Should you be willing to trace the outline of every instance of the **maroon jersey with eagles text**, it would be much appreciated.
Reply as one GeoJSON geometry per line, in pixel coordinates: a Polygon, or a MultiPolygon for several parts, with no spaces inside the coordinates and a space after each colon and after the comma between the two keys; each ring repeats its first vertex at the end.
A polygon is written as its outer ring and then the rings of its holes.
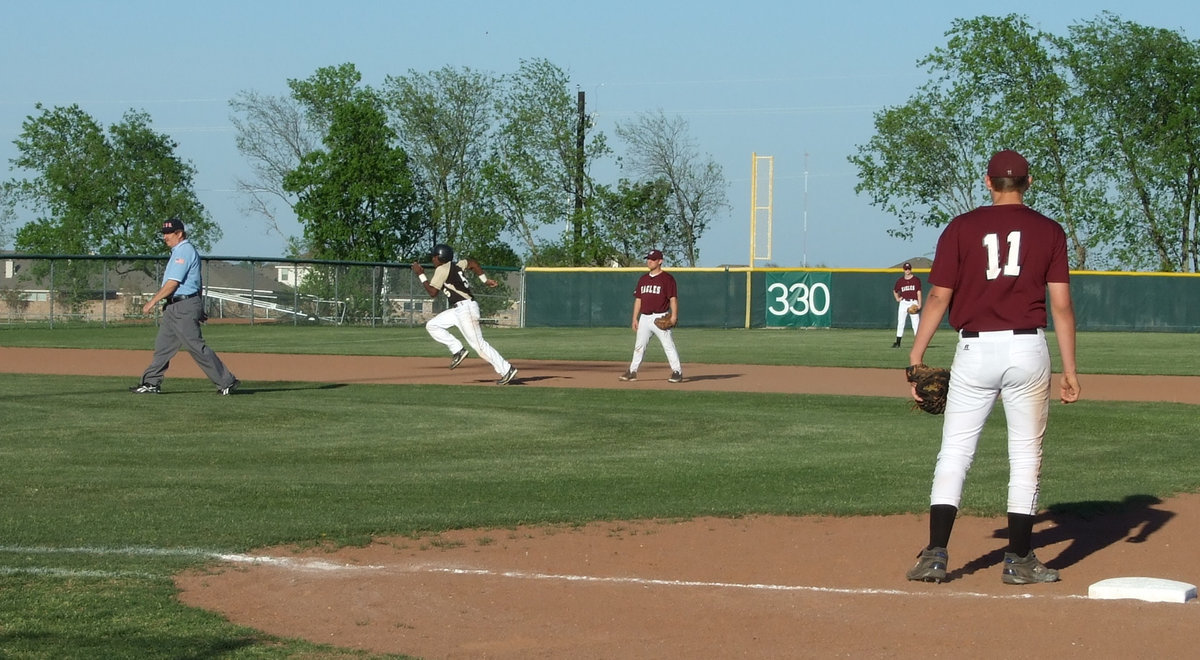
{"type": "Polygon", "coordinates": [[[915,303],[918,299],[918,295],[921,290],[921,280],[915,275],[909,278],[901,277],[896,281],[894,288],[894,292],[900,296],[901,300],[908,301],[915,303]]]}
{"type": "Polygon", "coordinates": [[[641,299],[640,314],[652,314],[670,312],[670,298],[677,297],[676,281],[671,274],[661,270],[657,275],[644,274],[640,278],[635,289],[634,297],[641,299]]]}

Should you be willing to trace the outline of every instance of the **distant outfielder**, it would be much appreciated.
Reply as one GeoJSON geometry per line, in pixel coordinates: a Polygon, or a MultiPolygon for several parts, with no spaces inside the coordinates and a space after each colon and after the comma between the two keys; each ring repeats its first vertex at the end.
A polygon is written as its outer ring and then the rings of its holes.
{"type": "Polygon", "coordinates": [[[645,256],[648,272],[640,277],[634,291],[635,300],[631,325],[636,334],[634,351],[629,370],[618,378],[622,381],[636,381],[638,370],[652,334],[660,340],[672,372],[667,382],[676,383],[682,382],[683,378],[680,359],[673,340],[671,329],[678,323],[678,302],[676,282],[672,275],[662,270],[663,253],[655,248],[645,256]]]}
{"type": "Polygon", "coordinates": [[[496,384],[507,386],[519,372],[493,348],[483,337],[480,325],[480,309],[471,292],[470,279],[465,271],[473,272],[485,286],[494,287],[499,283],[487,277],[478,263],[473,259],[465,259],[453,264],[454,257],[453,248],[444,244],[439,244],[434,247],[431,257],[435,270],[432,279],[427,277],[422,266],[416,263],[411,264],[412,270],[432,298],[444,292],[449,302],[449,307],[428,321],[426,327],[431,337],[448,348],[452,354],[450,369],[456,368],[469,353],[459,339],[449,332],[449,327],[457,327],[466,341],[477,354],[488,362],[500,377],[496,384]]]}
{"type": "Polygon", "coordinates": [[[919,313],[922,302],[922,284],[920,279],[913,275],[911,263],[905,262],[903,266],[904,272],[902,277],[898,279],[894,285],[893,294],[898,304],[896,338],[892,348],[900,348],[906,320],[910,320],[915,337],[919,327],[920,317],[919,313]]]}

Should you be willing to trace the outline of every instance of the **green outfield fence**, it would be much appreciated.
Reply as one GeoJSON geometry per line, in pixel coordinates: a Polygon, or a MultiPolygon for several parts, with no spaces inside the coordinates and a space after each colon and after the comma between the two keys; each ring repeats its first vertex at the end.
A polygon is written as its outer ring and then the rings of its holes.
{"type": "MultiPolygon", "coordinates": [[[[212,256],[203,258],[206,310],[212,320],[220,322],[388,326],[421,324],[446,306],[444,298],[430,299],[407,264],[274,258],[212,256]]],[[[724,267],[670,269],[678,281],[681,327],[738,328],[833,328],[880,329],[896,327],[896,305],[891,293],[898,269],[805,269],[724,267]]],[[[0,323],[87,324],[151,323],[155,317],[141,314],[142,304],[158,289],[166,256],[34,255],[0,253],[0,323]]],[[[631,320],[634,287],[644,268],[527,268],[484,267],[501,285],[497,289],[475,286],[485,324],[512,327],[625,327],[631,320]]],[[[1080,331],[1200,332],[1200,274],[1093,272],[1072,272],[1072,292],[1080,331]]],[[[916,270],[928,292],[928,270],[916,270]]]]}
{"type": "MultiPolygon", "coordinates": [[[[897,311],[891,288],[902,272],[898,269],[803,269],[726,267],[722,268],[670,269],[679,284],[680,327],[757,328],[846,328],[869,329],[895,328],[897,311]]],[[[1091,272],[1072,272],[1072,294],[1080,331],[1127,331],[1200,332],[1200,274],[1091,272]]],[[[634,287],[644,268],[600,269],[529,268],[525,272],[526,304],[525,324],[535,326],[617,327],[630,324],[634,287]]],[[[916,270],[925,289],[928,293],[928,270],[916,270]]]]}

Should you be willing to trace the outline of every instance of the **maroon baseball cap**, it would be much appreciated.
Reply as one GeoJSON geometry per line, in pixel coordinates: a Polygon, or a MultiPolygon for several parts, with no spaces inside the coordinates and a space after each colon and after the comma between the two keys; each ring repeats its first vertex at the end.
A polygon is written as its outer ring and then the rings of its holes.
{"type": "Polygon", "coordinates": [[[988,163],[987,172],[988,177],[1024,177],[1029,175],[1029,165],[1026,159],[1016,151],[1010,150],[1003,150],[994,154],[988,163]]]}
{"type": "Polygon", "coordinates": [[[648,260],[663,260],[663,253],[657,249],[653,249],[646,254],[644,258],[648,260]]]}
{"type": "Polygon", "coordinates": [[[185,230],[184,224],[178,217],[173,217],[166,220],[162,223],[161,233],[165,235],[185,230]]]}

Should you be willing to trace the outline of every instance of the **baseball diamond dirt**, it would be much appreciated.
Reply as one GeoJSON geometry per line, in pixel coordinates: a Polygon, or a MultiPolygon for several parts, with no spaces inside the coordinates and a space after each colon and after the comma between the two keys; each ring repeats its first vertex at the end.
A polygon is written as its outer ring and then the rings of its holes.
{"type": "MultiPolygon", "coordinates": [[[[1050,512],[1040,517],[1033,536],[1040,558],[1064,574],[1058,583],[1015,587],[999,581],[1006,519],[963,517],[956,523],[949,582],[943,584],[911,583],[903,578],[926,534],[926,516],[700,518],[455,531],[424,538],[379,538],[364,548],[266,548],[176,577],[182,603],[221,613],[231,621],[267,632],[345,647],[431,658],[960,657],[1184,657],[1194,652],[1198,604],[1087,599],[1089,584],[1119,575],[1155,577],[1196,584],[1200,579],[1200,494],[1187,494],[1164,501],[1140,497],[1121,513],[1088,519],[1050,512]]],[[[662,378],[617,384],[624,363],[522,361],[518,386],[671,388],[905,397],[903,370],[707,365],[689,365],[685,383],[668,386],[666,365],[647,365],[646,375],[662,370],[662,378]]],[[[222,354],[251,390],[255,381],[311,381],[355,383],[474,383],[492,386],[494,375],[482,360],[448,371],[444,359],[242,354],[222,354]]],[[[132,376],[141,373],[146,351],[89,351],[0,348],[0,372],[132,376]]],[[[1200,405],[1200,378],[1083,376],[1084,398],[1097,400],[1156,400],[1200,405]]],[[[172,377],[204,377],[190,360],[179,360],[172,377]]]]}

